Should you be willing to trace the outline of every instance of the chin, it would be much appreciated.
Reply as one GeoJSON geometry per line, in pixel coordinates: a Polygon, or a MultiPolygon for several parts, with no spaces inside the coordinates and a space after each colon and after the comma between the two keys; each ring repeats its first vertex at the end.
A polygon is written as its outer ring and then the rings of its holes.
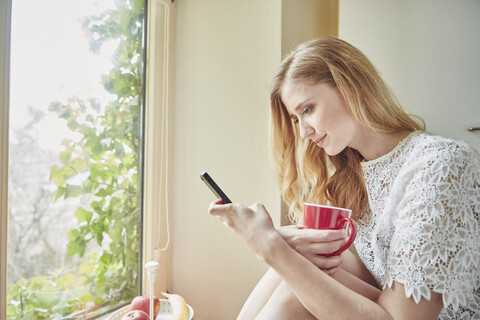
{"type": "Polygon", "coordinates": [[[329,147],[324,148],[322,147],[327,155],[331,157],[336,156],[345,150],[347,148],[339,149],[333,149],[329,147]]]}

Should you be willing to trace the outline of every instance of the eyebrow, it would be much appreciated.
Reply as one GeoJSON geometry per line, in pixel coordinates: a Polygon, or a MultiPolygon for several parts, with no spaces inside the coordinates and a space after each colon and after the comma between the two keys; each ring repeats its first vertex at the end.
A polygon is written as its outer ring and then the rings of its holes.
{"type": "MultiPolygon", "coordinates": [[[[309,99],[307,99],[302,102],[298,104],[297,105],[293,110],[293,112],[298,113],[298,110],[302,108],[305,104],[307,104],[309,99]]],[[[293,120],[295,120],[299,118],[294,114],[292,114],[288,113],[290,118],[293,120]]]]}
{"type": "Polygon", "coordinates": [[[297,105],[293,110],[296,112],[298,112],[299,108],[300,109],[307,104],[311,102],[309,100],[312,98],[308,98],[298,104],[297,105]]]}

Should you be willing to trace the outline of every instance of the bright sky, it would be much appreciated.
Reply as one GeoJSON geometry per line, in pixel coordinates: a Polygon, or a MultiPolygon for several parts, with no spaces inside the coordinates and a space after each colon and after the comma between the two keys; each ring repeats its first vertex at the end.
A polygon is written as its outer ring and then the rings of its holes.
{"type": "Polygon", "coordinates": [[[48,112],[49,102],[58,101],[64,102],[70,97],[97,97],[103,105],[108,101],[113,99],[103,88],[100,82],[102,75],[107,74],[112,67],[109,58],[114,49],[113,44],[102,49],[101,54],[97,55],[89,52],[88,41],[83,32],[81,26],[80,18],[102,12],[109,7],[113,7],[114,0],[47,0],[43,1],[33,0],[14,0],[12,14],[10,101],[10,124],[13,128],[23,126],[29,119],[26,115],[28,105],[45,111],[46,116],[42,124],[38,126],[38,142],[45,148],[58,150],[58,145],[69,133],[65,126],[66,122],[62,119],[58,119],[55,114],[48,112]]]}

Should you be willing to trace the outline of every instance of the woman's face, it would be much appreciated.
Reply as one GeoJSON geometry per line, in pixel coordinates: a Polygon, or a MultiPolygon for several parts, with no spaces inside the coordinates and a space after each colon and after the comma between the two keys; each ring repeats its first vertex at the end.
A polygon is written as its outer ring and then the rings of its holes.
{"type": "Polygon", "coordinates": [[[342,151],[348,146],[355,148],[356,143],[357,133],[360,133],[358,124],[348,112],[346,104],[340,92],[336,87],[326,83],[315,84],[313,85],[304,81],[293,81],[284,83],[281,92],[281,98],[291,117],[296,122],[299,127],[302,139],[310,139],[318,146],[323,148],[328,155],[332,156],[336,155],[342,151]]]}

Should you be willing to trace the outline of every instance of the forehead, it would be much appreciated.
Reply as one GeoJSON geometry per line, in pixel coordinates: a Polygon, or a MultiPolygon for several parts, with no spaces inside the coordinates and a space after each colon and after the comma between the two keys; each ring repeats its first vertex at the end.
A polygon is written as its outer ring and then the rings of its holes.
{"type": "Polygon", "coordinates": [[[280,92],[282,101],[287,110],[290,115],[294,115],[299,112],[299,110],[302,106],[322,97],[326,98],[328,94],[332,89],[331,85],[327,83],[319,83],[315,84],[311,82],[307,81],[287,81],[282,87],[280,92]]]}
{"type": "Polygon", "coordinates": [[[300,103],[307,98],[311,96],[314,90],[314,85],[306,81],[288,81],[283,84],[281,91],[281,98],[283,103],[286,107],[289,112],[292,112],[295,107],[300,103]]]}

